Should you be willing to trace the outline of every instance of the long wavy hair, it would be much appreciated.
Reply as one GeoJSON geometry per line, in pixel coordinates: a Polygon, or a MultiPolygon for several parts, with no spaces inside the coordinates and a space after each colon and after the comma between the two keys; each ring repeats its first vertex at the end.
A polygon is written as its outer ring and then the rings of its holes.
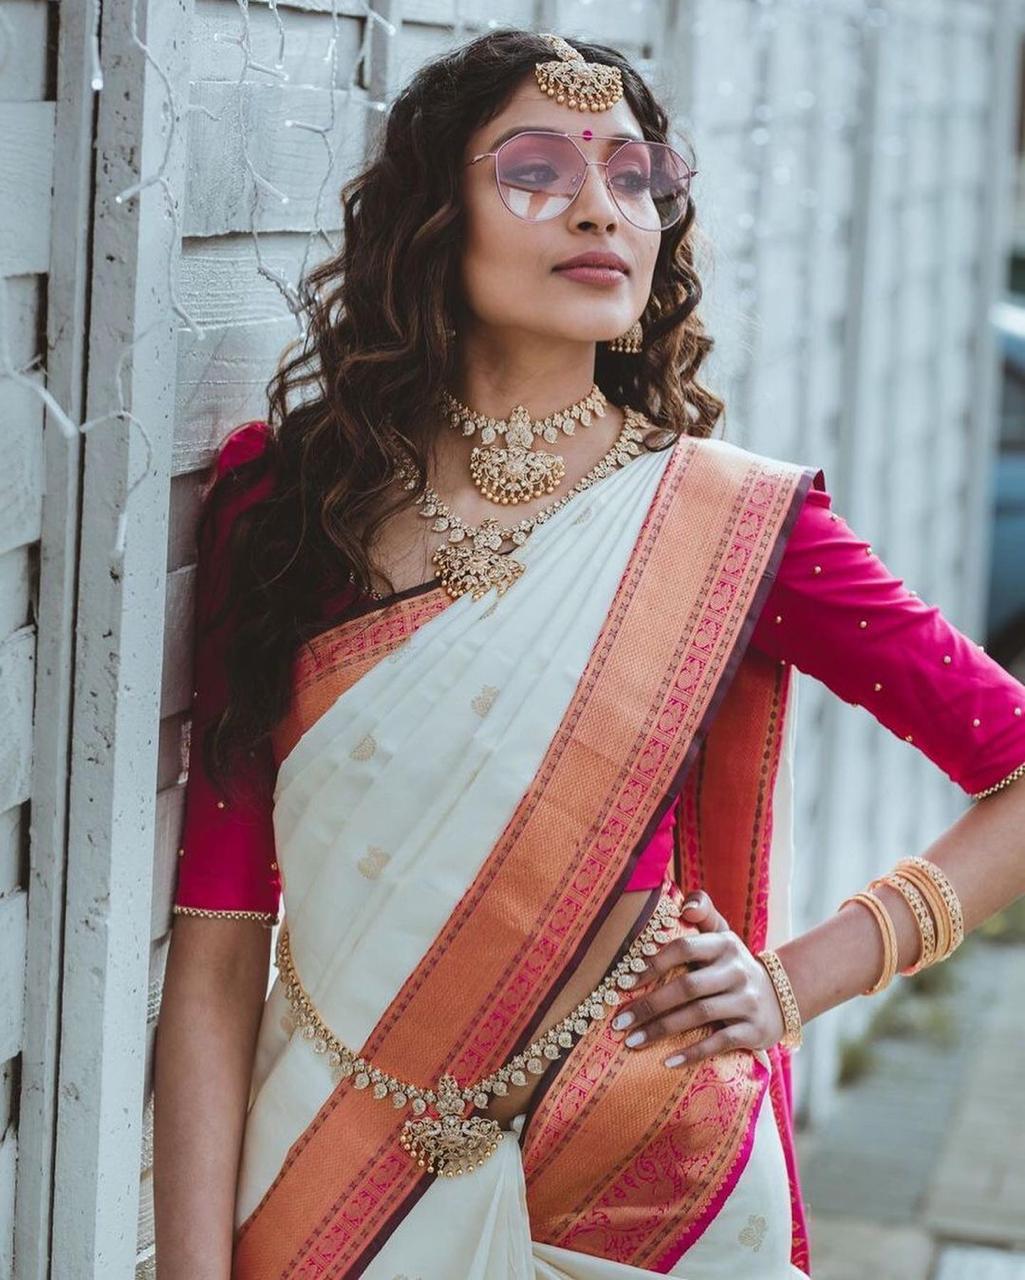
{"type": "MultiPolygon", "coordinates": [[[[206,496],[199,532],[200,545],[226,498],[271,473],[272,492],[241,511],[230,527],[226,595],[212,627],[232,618],[226,649],[228,703],[203,735],[204,762],[213,779],[224,782],[233,752],[265,741],[288,707],[293,657],[304,640],[324,626],[324,593],[343,589],[349,578],[369,590],[372,540],[382,521],[423,494],[437,426],[422,410],[454,376],[456,354],[447,330],[460,313],[459,268],[465,218],[461,195],[463,157],[470,134],[496,116],[537,62],[552,57],[550,45],[534,32],[507,28],[489,32],[425,64],[392,103],[369,164],[340,189],[344,234],[341,250],[308,272],[299,286],[305,330],[284,352],[268,387],[268,440],[261,455],[221,476],[206,496]],[[389,438],[420,478],[415,490],[392,485],[395,469],[389,438]]],[[[691,199],[683,218],[662,234],[649,301],[641,318],[645,335],[642,355],[617,354],[598,343],[594,378],[612,403],[641,410],[655,425],[643,442],[648,449],[670,447],[680,435],[709,436],[723,411],[723,402],[696,380],[712,344],[696,313],[702,290],[694,267],[695,209],[691,199]]],[[[647,140],[668,142],[669,116],[629,61],[608,45],[569,40],[588,60],[619,67],[627,100],[647,140]]]]}

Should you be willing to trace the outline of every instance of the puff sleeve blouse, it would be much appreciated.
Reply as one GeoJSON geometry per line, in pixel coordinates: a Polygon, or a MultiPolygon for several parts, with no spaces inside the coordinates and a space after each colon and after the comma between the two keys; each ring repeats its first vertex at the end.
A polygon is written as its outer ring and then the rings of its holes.
{"type": "MultiPolygon", "coordinates": [[[[862,705],[887,729],[918,748],[970,796],[986,795],[1025,773],[1025,687],[931,606],[908,589],[832,508],[820,470],[801,507],[750,641],[755,648],[816,678],[845,701],[862,705]]],[[[248,761],[244,800],[225,803],[214,790],[202,767],[197,734],[222,708],[227,694],[222,651],[231,620],[210,637],[197,633],[191,758],[174,906],[175,913],[251,917],[271,925],[278,916],[280,889],[271,818],[276,765],[269,740],[248,761]]],[[[196,615],[198,625],[224,591],[223,542],[232,517],[247,504],[265,495],[269,477],[223,506],[223,520],[199,550],[196,615]]],[[[634,868],[627,890],[654,888],[661,882],[672,851],[672,805],[634,868]]],[[[217,455],[217,480],[262,450],[267,424],[249,422],[230,435],[217,455]]],[[[338,609],[338,597],[325,603],[325,612],[338,609]]]]}

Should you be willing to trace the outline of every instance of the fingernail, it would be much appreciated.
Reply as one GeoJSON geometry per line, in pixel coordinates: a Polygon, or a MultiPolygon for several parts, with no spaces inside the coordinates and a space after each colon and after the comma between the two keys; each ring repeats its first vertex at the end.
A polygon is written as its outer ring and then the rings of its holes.
{"type": "Polygon", "coordinates": [[[616,1016],[613,1020],[611,1026],[616,1030],[620,1030],[630,1025],[634,1020],[633,1012],[625,1011],[616,1016]]]}
{"type": "Polygon", "coordinates": [[[630,1047],[634,1047],[642,1043],[646,1037],[646,1033],[642,1030],[637,1030],[625,1039],[625,1044],[630,1047]]]}
{"type": "Polygon", "coordinates": [[[664,1065],[667,1067],[675,1067],[683,1064],[686,1060],[686,1055],[682,1053],[677,1053],[664,1060],[664,1065]]]}

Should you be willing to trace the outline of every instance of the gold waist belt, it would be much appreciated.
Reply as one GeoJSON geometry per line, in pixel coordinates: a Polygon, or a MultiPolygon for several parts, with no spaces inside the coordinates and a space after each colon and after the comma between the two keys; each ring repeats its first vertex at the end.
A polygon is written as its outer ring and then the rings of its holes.
{"type": "Polygon", "coordinates": [[[648,969],[644,957],[656,954],[660,946],[675,937],[666,927],[681,914],[681,903],[664,891],[650,919],[607,976],[573,1012],[490,1075],[462,1087],[451,1073],[442,1074],[436,1089],[425,1089],[387,1074],[341,1043],[322,1019],[296,973],[289,946],[287,926],[281,926],[276,947],[276,962],[291,1010],[282,1023],[289,1035],[297,1029],[316,1053],[327,1054],[335,1081],[351,1078],[354,1089],[369,1089],[376,1100],[390,1099],[395,1109],[409,1108],[412,1114],[403,1127],[400,1142],[420,1166],[445,1177],[471,1171],[493,1154],[501,1140],[501,1127],[490,1117],[466,1115],[467,1108],[486,1108],[491,1094],[506,1096],[509,1085],[522,1086],[528,1082],[526,1072],[541,1076],[548,1064],[574,1045],[573,1034],[581,1035],[621,1001],[620,991],[636,987],[639,973],[648,969]]]}

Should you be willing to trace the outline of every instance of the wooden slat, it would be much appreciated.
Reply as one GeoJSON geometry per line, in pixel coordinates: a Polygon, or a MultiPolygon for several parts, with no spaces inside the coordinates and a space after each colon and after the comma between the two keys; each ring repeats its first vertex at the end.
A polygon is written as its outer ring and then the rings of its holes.
{"type": "MultiPolygon", "coordinates": [[[[365,20],[360,4],[338,4],[339,23],[333,24],[329,4],[320,12],[277,6],[283,20],[284,36],[283,45],[274,13],[263,2],[248,5],[249,66],[246,77],[262,84],[276,84],[275,70],[290,83],[328,90],[334,71],[336,87],[349,81],[357,58],[365,20]],[[333,33],[337,41],[333,64],[327,53],[333,33]]],[[[220,0],[198,0],[191,32],[192,59],[191,74],[194,81],[219,81],[236,82],[242,77],[246,59],[238,42],[245,29],[239,7],[220,0]]]]}
{"type": "Polygon", "coordinates": [[[51,102],[0,102],[0,171],[4,179],[0,186],[0,276],[45,272],[49,264],[50,240],[50,193],[54,170],[54,136],[55,104],[51,102]]]}
{"type": "Polygon", "coordinates": [[[18,1147],[17,1132],[9,1127],[0,1138],[0,1272],[9,1275],[14,1275],[14,1219],[16,1184],[16,1171],[18,1163],[18,1147]]]}
{"type": "Polygon", "coordinates": [[[22,889],[0,897],[0,983],[5,997],[0,1003],[0,1062],[5,1062],[20,1052],[22,1045],[26,944],[27,894],[22,889]]]}
{"type": "Polygon", "coordinates": [[[356,171],[364,154],[367,123],[366,93],[357,89],[350,95],[301,86],[202,82],[192,86],[192,109],[188,118],[188,168],[183,225],[184,234],[209,236],[249,230],[305,230],[317,225],[332,230],[341,225],[337,188],[356,171]],[[287,205],[272,191],[260,190],[255,215],[252,208],[258,189],[250,164],[258,177],[288,198],[287,205]],[[326,136],[285,125],[289,119],[329,130],[326,136]],[[330,163],[326,143],[332,147],[330,163]]]}
{"type": "Polygon", "coordinates": [[[9,893],[26,880],[25,873],[21,865],[22,860],[23,826],[27,824],[28,816],[28,805],[17,805],[0,813],[0,894],[9,893]]]}
{"type": "Polygon", "coordinates": [[[50,6],[43,0],[6,0],[3,10],[4,29],[0,29],[0,51],[6,51],[7,57],[0,56],[0,102],[43,100],[47,95],[47,30],[50,6]]]}
{"type": "Polygon", "coordinates": [[[7,810],[29,798],[32,755],[32,727],[35,650],[35,628],[27,625],[0,641],[0,721],[4,731],[0,734],[0,811],[7,810]]]}
{"type": "Polygon", "coordinates": [[[9,635],[29,622],[32,565],[29,547],[21,546],[0,555],[0,636],[9,635]]]}
{"type": "Polygon", "coordinates": [[[29,385],[9,379],[0,379],[0,394],[3,398],[4,436],[4,465],[0,472],[0,553],[37,541],[41,535],[43,495],[43,403],[29,385]]]}
{"type": "MultiPolygon", "coordinates": [[[[283,351],[299,332],[276,285],[257,271],[257,260],[251,239],[234,236],[205,241],[192,239],[185,244],[179,267],[181,296],[187,311],[205,331],[203,338],[184,328],[179,333],[174,474],[207,468],[217,443],[237,424],[267,414],[266,385],[283,351]]],[[[299,233],[262,233],[260,256],[267,270],[296,287],[307,256],[307,267],[315,265],[327,251],[322,244],[299,233]]]]}
{"type": "Polygon", "coordinates": [[[195,566],[185,566],[167,574],[161,703],[160,714],[162,718],[186,711],[192,703],[192,652],[194,619],[195,566]]]}
{"type": "Polygon", "coordinates": [[[150,928],[150,937],[155,942],[167,933],[172,923],[171,907],[177,878],[178,852],[184,815],[185,785],[177,785],[158,791],[156,806],[156,836],[154,850],[153,889],[150,928]]]}
{"type": "Polygon", "coordinates": [[[116,391],[149,436],[148,450],[137,425],[113,418],[88,433],[85,444],[69,815],[63,982],[63,1009],[75,1011],[62,1022],[52,1248],[66,1275],[128,1276],[135,1264],[146,1059],[146,1023],[152,884],[140,849],[152,849],[155,830],[154,780],[156,775],[170,472],[174,396],[166,373],[175,366],[177,325],[170,305],[168,259],[176,254],[178,229],[167,215],[165,191],[155,184],[119,206],[115,195],[160,168],[176,201],[184,195],[185,116],[169,142],[165,116],[167,85],[179,103],[186,103],[191,0],[107,0],[102,11],[105,86],[98,99],[95,209],[86,416],[99,417],[117,408],[116,391]],[[132,36],[133,22],[145,33],[145,51],[132,36]],[[121,511],[125,517],[123,548],[117,546],[121,511]]]}
{"type": "MultiPolygon", "coordinates": [[[[60,994],[67,832],[68,749],[70,737],[80,483],[80,441],[48,417],[33,441],[41,446],[45,490],[40,537],[36,671],[41,675],[35,695],[35,729],[31,786],[31,889],[27,930],[26,987],[28,993],[20,1067],[18,1148],[19,1158],[14,1247],[17,1280],[49,1280],[61,1001],[60,994]]],[[[92,133],[94,114],[92,27],[93,5],[36,4],[57,47],[27,53],[28,62],[49,64],[46,94],[56,100],[46,105],[54,120],[52,175],[38,182],[31,214],[35,221],[34,237],[50,232],[42,267],[49,272],[45,280],[33,280],[34,290],[45,284],[45,361],[47,389],[71,422],[82,422],[85,379],[87,252],[93,229],[91,206],[95,157],[92,133]]],[[[22,330],[35,343],[37,324],[22,330]]]]}

